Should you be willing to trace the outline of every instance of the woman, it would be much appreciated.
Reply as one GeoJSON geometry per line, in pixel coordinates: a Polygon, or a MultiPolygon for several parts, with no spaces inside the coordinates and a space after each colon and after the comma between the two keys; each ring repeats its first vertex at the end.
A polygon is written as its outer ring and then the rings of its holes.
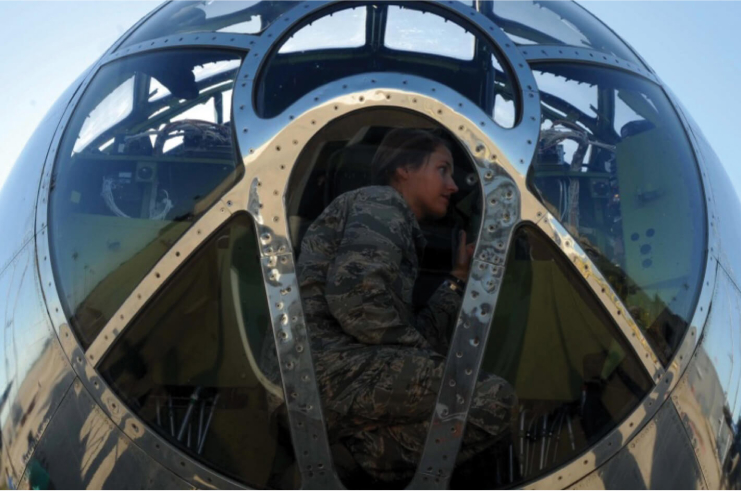
{"type": "MultiPolygon", "coordinates": [[[[373,185],[346,193],[334,200],[311,226],[303,239],[297,272],[330,439],[342,441],[362,468],[378,479],[389,481],[408,478],[414,473],[424,442],[440,384],[451,332],[460,309],[473,248],[466,247],[465,232],[461,232],[456,264],[449,278],[433,294],[426,307],[415,313],[412,304],[412,293],[425,243],[418,221],[446,216],[451,197],[458,189],[453,179],[453,158],[444,140],[426,131],[413,129],[397,129],[386,135],[373,160],[373,185]]],[[[469,456],[490,445],[508,428],[515,398],[510,386],[500,378],[488,376],[478,383],[461,457],[469,456]]]]}

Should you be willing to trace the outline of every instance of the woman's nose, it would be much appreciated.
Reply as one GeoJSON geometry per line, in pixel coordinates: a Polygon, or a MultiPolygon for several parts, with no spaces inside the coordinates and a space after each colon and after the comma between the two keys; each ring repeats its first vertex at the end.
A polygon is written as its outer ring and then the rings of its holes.
{"type": "Polygon", "coordinates": [[[453,193],[457,192],[459,188],[457,186],[455,182],[451,177],[448,184],[450,185],[448,187],[452,193],[453,193]]]}

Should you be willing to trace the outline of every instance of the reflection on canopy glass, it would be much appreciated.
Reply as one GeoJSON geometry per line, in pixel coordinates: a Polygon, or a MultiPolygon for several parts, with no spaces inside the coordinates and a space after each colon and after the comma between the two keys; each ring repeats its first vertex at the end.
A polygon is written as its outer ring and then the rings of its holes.
{"type": "Polygon", "coordinates": [[[307,93],[330,82],[371,71],[410,74],[441,83],[455,90],[487,112],[496,123],[507,128],[513,127],[517,118],[518,103],[512,77],[493,46],[457,21],[450,12],[427,5],[411,3],[397,5],[384,3],[353,3],[353,8],[331,7],[296,29],[274,55],[266,61],[265,68],[257,86],[256,110],[260,117],[274,118],[307,93]]]}
{"type": "Polygon", "coordinates": [[[171,2],[161,8],[122,43],[118,50],[141,43],[162,37],[199,32],[225,32],[239,34],[257,34],[265,30],[280,16],[295,6],[299,2],[289,1],[251,1],[236,0],[232,1],[181,1],[171,2]]]}
{"type": "Polygon", "coordinates": [[[241,60],[237,55],[218,51],[183,51],[177,50],[133,57],[104,66],[91,82],[72,117],[61,146],[55,169],[55,186],[51,195],[50,217],[53,260],[63,303],[83,345],[87,346],[154,265],[199,215],[203,214],[236,179],[239,172],[230,121],[232,84],[241,60]]]}
{"type": "Polygon", "coordinates": [[[535,76],[541,93],[542,121],[539,145],[532,168],[531,182],[552,212],[579,242],[626,305],[637,324],[643,329],[663,363],[667,363],[682,339],[690,320],[701,284],[706,244],[705,210],[699,175],[693,153],[675,112],[659,87],[643,79],[620,72],[582,66],[556,65],[535,65],[535,76]]]}
{"type": "Polygon", "coordinates": [[[577,3],[568,1],[541,1],[520,0],[516,1],[481,1],[481,10],[493,21],[516,43],[522,45],[564,45],[596,49],[643,66],[641,62],[625,43],[608,28],[577,3]]]}
{"type": "Polygon", "coordinates": [[[516,231],[508,255],[504,277],[481,369],[483,374],[496,374],[513,384],[519,403],[511,440],[499,444],[456,468],[451,487],[458,489],[507,487],[526,480],[531,480],[567,462],[595,443],[616,426],[636,407],[652,387],[652,381],[620,331],[570,263],[540,230],[523,227],[516,231]]]}
{"type": "Polygon", "coordinates": [[[300,486],[300,476],[293,464],[294,456],[277,368],[266,364],[263,353],[275,350],[253,221],[244,213],[215,233],[150,302],[116,343],[101,364],[100,372],[133,411],[160,434],[185,453],[250,486],[294,489],[300,486]]]}

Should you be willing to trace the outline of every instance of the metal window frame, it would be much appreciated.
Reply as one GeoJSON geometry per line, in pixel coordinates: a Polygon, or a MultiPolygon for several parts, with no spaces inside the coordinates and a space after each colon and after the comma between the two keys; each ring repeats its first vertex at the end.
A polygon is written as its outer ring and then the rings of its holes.
{"type": "MultiPolygon", "coordinates": [[[[615,294],[575,240],[527,190],[525,179],[539,134],[540,113],[539,94],[527,61],[573,61],[628,71],[663,86],[653,75],[603,53],[578,47],[573,55],[553,52],[571,47],[516,47],[498,27],[473,8],[452,1],[439,3],[455,16],[477,25],[508,61],[519,84],[522,107],[518,125],[511,129],[500,128],[481,110],[441,84],[416,77],[384,74],[366,74],[331,83],[305,96],[270,121],[257,118],[252,107],[252,88],[268,55],[280,45],[283,33],[332,2],[300,3],[258,36],[222,33],[196,33],[162,38],[113,53],[125,36],[91,69],[62,117],[46,160],[37,202],[36,241],[39,270],[49,313],[65,352],[77,374],[107,415],[148,454],[197,487],[241,487],[187,456],[154,433],[131,412],[97,374],[94,367],[135,314],[204,240],[234,213],[244,209],[254,217],[262,247],[262,261],[288,399],[304,384],[309,393],[291,403],[291,428],[297,450],[310,451],[310,455],[297,455],[305,487],[341,487],[333,471],[302,317],[284,205],[286,185],[290,171],[290,152],[296,157],[302,145],[327,122],[343,114],[369,107],[397,107],[419,112],[451,130],[466,145],[479,170],[484,194],[515,185],[514,199],[519,201],[519,215],[499,239],[508,241],[513,227],[522,222],[536,223],[575,264],[630,343],[657,385],[624,422],[579,458],[527,486],[534,489],[564,487],[580,479],[617,452],[651,418],[676,384],[695,348],[707,316],[717,265],[714,254],[708,254],[703,286],[691,326],[672,363],[665,371],[656,367],[656,356],[615,294]],[[72,112],[94,75],[102,65],[139,53],[182,48],[186,46],[234,49],[250,52],[239,71],[233,99],[234,124],[246,171],[242,179],[202,216],[153,268],[85,353],[65,320],[49,259],[49,242],[46,232],[51,171],[61,139],[72,112]],[[324,468],[325,476],[309,477],[311,461],[313,471],[324,468]],[[596,53],[610,59],[596,60],[596,53]],[[496,175],[501,169],[509,176],[496,175]],[[540,49],[539,56],[528,52],[540,49]]],[[[506,257],[507,250],[478,242],[473,272],[482,265],[496,280],[503,272],[503,265],[497,269],[496,258],[506,257]]],[[[484,279],[483,275],[468,286],[459,323],[486,299],[496,301],[496,288],[476,301],[472,299],[473,283],[484,279]]],[[[455,459],[441,460],[441,454],[425,450],[422,462],[435,462],[446,476],[455,459]]],[[[482,226],[503,220],[492,207],[482,226]]],[[[704,175],[704,161],[690,132],[692,144],[704,175]]],[[[708,186],[704,181],[709,211],[713,205],[708,186]]],[[[446,374],[455,366],[455,357],[449,357],[446,374]]],[[[489,325],[481,322],[479,335],[485,336],[489,325]]],[[[418,484],[427,473],[419,472],[412,484],[418,484]]],[[[457,328],[454,343],[464,339],[457,328]]],[[[678,108],[685,130],[689,126],[678,108]]],[[[716,235],[710,226],[711,245],[716,235]]],[[[446,415],[438,414],[438,421],[445,421],[446,415]]]]}

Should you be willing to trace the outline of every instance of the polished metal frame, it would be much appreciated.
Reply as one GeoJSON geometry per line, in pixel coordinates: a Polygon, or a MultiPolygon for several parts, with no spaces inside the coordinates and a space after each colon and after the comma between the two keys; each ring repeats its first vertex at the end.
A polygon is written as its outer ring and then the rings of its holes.
{"type": "Polygon", "coordinates": [[[601,51],[590,48],[578,48],[569,46],[557,45],[536,45],[532,46],[522,46],[520,49],[528,63],[551,62],[573,62],[597,64],[601,66],[622,70],[641,76],[656,83],[657,79],[654,74],[637,64],[619,58],[601,51]]]}
{"type": "MultiPolygon", "coordinates": [[[[259,239],[263,270],[296,455],[304,487],[342,488],[334,470],[327,440],[298,289],[285,204],[288,178],[304,144],[326,124],[340,116],[371,107],[403,108],[424,115],[450,130],[464,144],[476,166],[486,207],[474,262],[444,375],[458,385],[443,384],[423,457],[410,487],[446,487],[462,437],[471,394],[476,377],[496,301],[512,230],[522,223],[535,223],[572,262],[622,331],[656,385],[630,416],[597,444],[566,465],[527,486],[534,489],[561,488],[578,481],[612,456],[654,416],[687,366],[704,327],[718,265],[713,254],[708,254],[702,290],[690,328],[670,365],[664,368],[628,311],[583,250],[527,188],[525,180],[540,131],[540,97],[528,62],[572,61],[628,71],[651,82],[661,84],[653,74],[637,65],[594,50],[561,46],[516,46],[495,24],[479,12],[458,2],[432,2],[497,46],[510,65],[520,95],[519,120],[512,130],[500,127],[478,107],[450,89],[434,81],[399,74],[369,73],[332,82],[309,93],[273,119],[258,118],[252,104],[255,86],[270,55],[307,19],[333,7],[334,2],[302,2],[258,35],[206,33],[167,36],[115,51],[124,37],[89,71],[61,120],[47,156],[37,202],[36,242],[39,271],[49,314],[64,351],[85,388],[117,427],[152,457],[194,486],[235,488],[242,486],[181,453],[137,418],[95,371],[98,363],[144,305],[207,238],[235,213],[248,212],[254,219],[259,239]],[[233,123],[245,171],[240,180],[191,227],[157,263],[85,352],[66,322],[54,279],[46,234],[51,173],[59,142],[79,99],[101,66],[140,53],[186,47],[238,49],[246,54],[233,90],[233,123]],[[448,437],[453,426],[455,436],[444,447],[433,444],[436,432],[444,431],[448,437]],[[469,380],[453,376],[471,369],[469,380]],[[465,348],[466,356],[454,356],[465,348]]],[[[709,211],[715,207],[709,188],[704,182],[709,211]]],[[[717,232],[710,226],[710,244],[717,244],[717,232]]],[[[701,154],[696,157],[705,176],[701,154]]],[[[694,149],[698,144],[690,134],[694,149]]]]}

